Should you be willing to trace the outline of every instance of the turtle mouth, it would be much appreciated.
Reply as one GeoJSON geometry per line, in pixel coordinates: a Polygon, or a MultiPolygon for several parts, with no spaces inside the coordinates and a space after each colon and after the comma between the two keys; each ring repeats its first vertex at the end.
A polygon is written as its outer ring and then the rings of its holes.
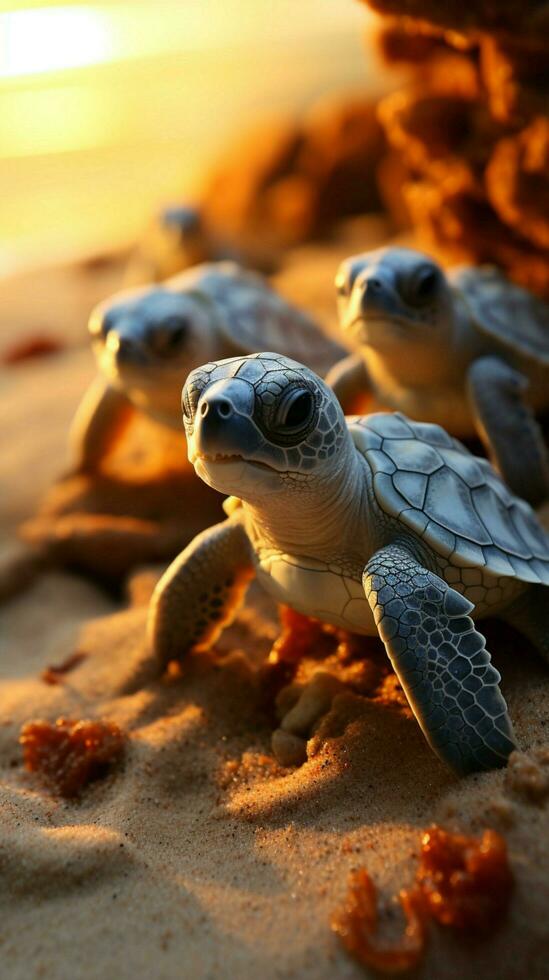
{"type": "Polygon", "coordinates": [[[373,311],[363,312],[357,315],[348,325],[348,329],[358,326],[372,326],[378,324],[385,326],[407,327],[415,322],[412,318],[402,314],[395,314],[379,310],[373,311]]]}
{"type": "Polygon", "coordinates": [[[238,463],[243,463],[249,466],[268,472],[276,472],[275,468],[263,462],[248,459],[238,454],[227,454],[219,453],[211,454],[197,453],[192,460],[193,464],[197,461],[201,461],[207,464],[222,465],[228,465],[238,463]]]}

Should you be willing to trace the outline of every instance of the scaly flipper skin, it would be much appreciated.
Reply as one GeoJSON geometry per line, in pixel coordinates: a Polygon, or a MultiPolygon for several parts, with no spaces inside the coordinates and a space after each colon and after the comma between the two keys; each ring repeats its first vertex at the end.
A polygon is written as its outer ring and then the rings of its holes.
{"type": "Polygon", "coordinates": [[[89,386],[78,408],[71,426],[69,441],[72,472],[92,473],[98,471],[103,460],[115,445],[126,429],[134,413],[131,403],[123,393],[114,389],[102,378],[98,377],[89,386]]]}
{"type": "Polygon", "coordinates": [[[359,354],[351,354],[336,364],[326,375],[326,383],[332,388],[345,412],[350,412],[357,399],[361,396],[368,393],[370,386],[364,362],[359,354]]]}
{"type": "Polygon", "coordinates": [[[188,650],[198,651],[208,649],[233,618],[242,602],[249,582],[254,574],[250,544],[240,520],[240,514],[235,514],[227,520],[208,529],[197,536],[169,567],[156,586],[151,602],[148,619],[148,637],[159,666],[162,671],[171,660],[179,660],[188,650]]]}
{"type": "Polygon", "coordinates": [[[541,429],[524,397],[529,385],[528,379],[497,356],[486,356],[476,360],[471,366],[466,380],[472,413],[487,449],[509,487],[514,493],[536,506],[549,496],[549,459],[541,429]]]}
{"type": "Polygon", "coordinates": [[[364,571],[363,584],[380,636],[414,713],[430,745],[443,761],[460,774],[502,766],[516,746],[505,703],[498,686],[500,675],[491,664],[484,638],[477,630],[469,614],[474,608],[472,603],[423,566],[404,547],[390,544],[373,555],[364,571]]]}

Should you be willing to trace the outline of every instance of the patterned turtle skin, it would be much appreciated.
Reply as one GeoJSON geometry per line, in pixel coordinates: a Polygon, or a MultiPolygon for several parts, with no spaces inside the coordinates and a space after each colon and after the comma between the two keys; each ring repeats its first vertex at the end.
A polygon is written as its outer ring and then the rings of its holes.
{"type": "Polygon", "coordinates": [[[405,248],[389,247],[355,256],[342,263],[336,277],[340,326],[344,336],[358,351],[331,370],[327,378],[346,409],[359,392],[370,389],[383,407],[399,410],[419,421],[436,422],[460,438],[480,436],[494,464],[514,492],[536,505],[549,496],[549,455],[536,417],[549,410],[549,306],[530,293],[509,281],[499,270],[489,267],[462,267],[446,275],[437,263],[422,253],[405,248]]]}
{"type": "Polygon", "coordinates": [[[101,461],[121,436],[134,410],[143,412],[165,425],[180,430],[180,396],[182,383],[193,368],[207,360],[249,353],[266,346],[306,362],[323,375],[345,351],[327,336],[313,320],[274,291],[263,277],[232,261],[200,264],[160,284],[121,292],[98,306],[90,315],[89,330],[100,374],[87,392],[75,417],[70,440],[75,470],[90,472],[100,467],[101,461]]]}
{"type": "Polygon", "coordinates": [[[357,633],[379,635],[431,748],[459,774],[503,765],[516,744],[499,680],[476,621],[487,615],[501,617],[522,631],[546,658],[549,654],[549,611],[545,589],[549,582],[549,541],[530,506],[509,491],[487,461],[479,459],[437,425],[414,422],[397,412],[345,418],[334,392],[310,370],[284,356],[264,353],[209,363],[192,372],[183,390],[183,414],[190,460],[205,483],[237,498],[226,509],[229,519],[200,534],[172,564],[157,586],[149,611],[149,638],[161,668],[187,651],[207,649],[234,615],[252,575],[278,601],[287,603],[297,611],[357,633]]]}

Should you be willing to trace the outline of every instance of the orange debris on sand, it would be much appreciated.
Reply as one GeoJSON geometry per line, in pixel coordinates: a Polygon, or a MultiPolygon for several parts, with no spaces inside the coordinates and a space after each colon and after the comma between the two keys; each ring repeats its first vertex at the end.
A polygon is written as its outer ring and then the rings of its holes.
{"type": "Polygon", "coordinates": [[[275,642],[269,656],[269,662],[274,663],[282,662],[296,663],[313,650],[316,645],[321,642],[324,635],[323,623],[300,614],[288,606],[279,606],[279,616],[282,628],[282,632],[275,642]]]}
{"type": "Polygon", "coordinates": [[[59,718],[54,724],[44,721],[35,721],[25,724],[21,730],[20,741],[23,747],[24,762],[27,769],[40,774],[63,797],[72,798],[80,794],[88,783],[104,775],[113,763],[120,759],[124,748],[124,735],[117,725],[108,722],[59,718]]]}
{"type": "Polygon", "coordinates": [[[10,366],[35,358],[49,355],[60,352],[65,346],[62,341],[52,336],[38,334],[26,338],[18,342],[6,350],[0,358],[3,364],[10,366]]]}
{"type": "Polygon", "coordinates": [[[509,864],[505,840],[494,830],[485,830],[480,838],[449,833],[434,825],[423,835],[420,862],[417,878],[431,916],[441,924],[473,932],[488,932],[496,926],[507,910],[513,885],[513,879],[509,864]]]}
{"type": "Polygon", "coordinates": [[[74,669],[86,658],[87,654],[81,651],[75,651],[59,664],[55,665],[50,665],[44,669],[40,676],[42,681],[49,685],[56,685],[62,683],[63,677],[74,669]]]}
{"type": "Polygon", "coordinates": [[[278,611],[282,630],[274,643],[267,659],[260,669],[259,678],[263,704],[267,710],[272,710],[276,697],[280,690],[292,681],[295,676],[300,661],[308,655],[318,656],[321,650],[328,653],[326,627],[320,622],[298,613],[288,606],[280,605],[278,611]]]}
{"type": "Polygon", "coordinates": [[[348,950],[361,964],[387,974],[404,972],[418,965],[426,948],[429,921],[433,919],[442,925],[477,935],[493,931],[506,914],[513,886],[513,878],[509,865],[505,840],[496,832],[486,829],[480,838],[450,833],[434,825],[423,834],[420,859],[415,885],[409,890],[399,892],[399,899],[407,923],[401,941],[383,945],[378,939],[378,915],[375,886],[364,868],[351,874],[345,907],[332,919],[332,927],[348,950]]]}
{"type": "Polygon", "coordinates": [[[399,941],[385,944],[377,940],[378,916],[376,890],[372,880],[364,868],[351,874],[348,893],[344,907],[332,920],[332,927],[339,936],[346,948],[362,965],[387,974],[404,972],[417,966],[422,958],[427,938],[428,916],[421,893],[416,889],[400,893],[399,898],[406,920],[406,928],[403,936],[399,941]]]}

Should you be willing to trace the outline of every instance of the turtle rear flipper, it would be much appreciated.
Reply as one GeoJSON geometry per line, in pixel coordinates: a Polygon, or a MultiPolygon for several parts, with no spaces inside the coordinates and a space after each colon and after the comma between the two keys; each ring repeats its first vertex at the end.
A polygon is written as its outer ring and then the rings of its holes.
{"type": "Polygon", "coordinates": [[[459,774],[504,766],[511,751],[516,747],[505,701],[499,689],[500,674],[491,664],[484,637],[477,631],[469,614],[474,606],[440,578],[426,569],[401,545],[390,545],[377,552],[369,561],[363,573],[363,586],[375,619],[380,636],[414,713],[430,745],[443,761],[459,774]]]}
{"type": "Polygon", "coordinates": [[[513,492],[533,505],[539,504],[549,496],[549,458],[540,427],[524,396],[528,386],[528,379],[497,356],[486,356],[476,360],[470,368],[467,380],[468,390],[473,416],[487,449],[507,484],[513,492]]]}

